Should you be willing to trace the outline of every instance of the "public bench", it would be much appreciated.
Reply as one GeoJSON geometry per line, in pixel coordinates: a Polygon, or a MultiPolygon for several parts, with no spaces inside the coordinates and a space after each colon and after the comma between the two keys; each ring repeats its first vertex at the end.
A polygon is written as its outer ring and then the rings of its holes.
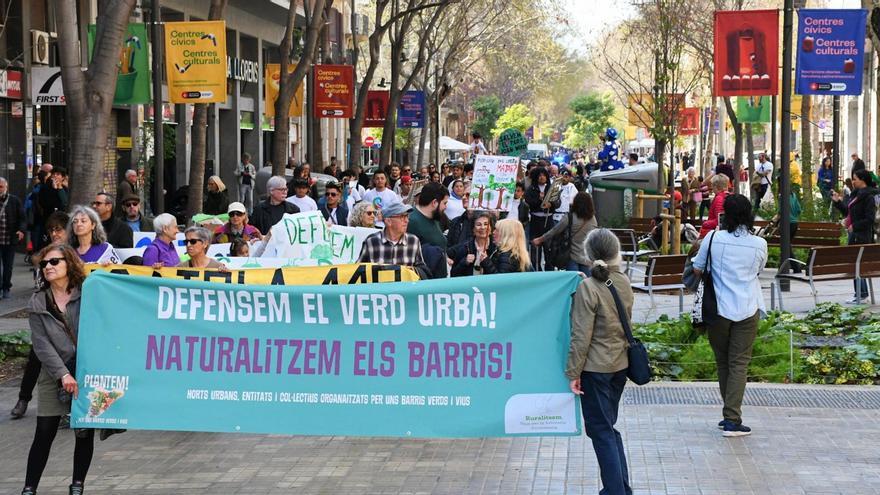
{"type": "Polygon", "coordinates": [[[775,286],[779,302],[779,308],[783,309],[782,291],[779,286],[779,281],[784,280],[800,282],[809,284],[814,299],[814,303],[818,304],[816,283],[825,281],[852,280],[857,282],[862,279],[869,279],[871,304],[875,303],[872,278],[880,277],[880,245],[867,245],[811,247],[806,263],[791,258],[784,261],[779,272],[775,277],[777,282],[775,286]],[[801,273],[787,273],[792,264],[801,264],[805,270],[801,273]]]}
{"type": "Polygon", "coordinates": [[[652,307],[655,307],[654,292],[667,291],[679,291],[679,311],[683,313],[684,303],[684,291],[686,287],[682,282],[687,255],[656,255],[648,257],[644,283],[631,283],[632,289],[649,293],[652,307]]]}
{"type": "Polygon", "coordinates": [[[658,250],[644,249],[640,249],[639,245],[640,243],[635,231],[632,229],[611,229],[611,232],[615,234],[620,242],[621,250],[620,255],[626,262],[626,272],[631,279],[632,273],[632,268],[640,257],[657,254],[658,250]]]}
{"type": "MultiPolygon", "coordinates": [[[[841,246],[840,240],[843,228],[839,223],[833,222],[799,222],[797,231],[792,244],[792,248],[808,248],[824,246],[841,246]]],[[[780,244],[779,226],[770,226],[770,230],[769,235],[762,235],[767,241],[769,246],[774,246],[778,247],[780,244]]],[[[769,222],[765,220],[756,220],[754,224],[756,231],[760,234],[761,230],[768,228],[769,222]]]]}

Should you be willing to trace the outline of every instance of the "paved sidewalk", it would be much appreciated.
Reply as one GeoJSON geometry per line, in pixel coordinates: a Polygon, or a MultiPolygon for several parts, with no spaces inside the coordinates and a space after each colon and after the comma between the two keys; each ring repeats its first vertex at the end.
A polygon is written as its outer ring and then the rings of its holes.
{"type": "MultiPolygon", "coordinates": [[[[599,490],[598,467],[588,438],[417,439],[246,435],[172,432],[128,432],[97,444],[86,493],[97,494],[417,494],[596,494],[599,490]]],[[[880,388],[750,385],[746,403],[744,412],[748,423],[756,431],[750,438],[724,439],[715,426],[720,417],[716,388],[707,384],[652,384],[643,388],[628,386],[620,422],[636,494],[775,495],[818,494],[865,495],[880,493],[880,431],[875,420],[880,409],[880,388]]],[[[35,419],[33,411],[23,420],[10,421],[6,415],[15,398],[15,389],[8,384],[0,389],[0,493],[13,494],[20,490],[35,419]]],[[[41,486],[40,494],[67,494],[73,443],[71,431],[60,432],[41,486]]]]}

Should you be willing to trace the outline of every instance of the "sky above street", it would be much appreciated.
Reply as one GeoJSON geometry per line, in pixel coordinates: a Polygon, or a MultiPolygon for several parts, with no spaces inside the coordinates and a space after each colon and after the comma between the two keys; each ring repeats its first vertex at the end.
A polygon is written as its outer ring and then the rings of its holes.
{"type": "Polygon", "coordinates": [[[593,44],[602,32],[636,13],[630,0],[608,0],[601,2],[594,0],[560,0],[562,4],[570,15],[569,22],[571,33],[559,40],[568,48],[584,54],[588,45],[593,44]]]}

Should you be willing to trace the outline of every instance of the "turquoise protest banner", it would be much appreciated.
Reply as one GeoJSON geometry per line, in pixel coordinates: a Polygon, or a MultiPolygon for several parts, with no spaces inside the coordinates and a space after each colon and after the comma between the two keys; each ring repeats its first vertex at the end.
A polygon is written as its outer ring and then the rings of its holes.
{"type": "Polygon", "coordinates": [[[72,410],[73,427],[327,435],[466,437],[580,434],[579,406],[562,371],[568,350],[570,298],[580,280],[574,272],[527,273],[353,286],[234,286],[194,281],[95,273],[85,282],[76,373],[81,390],[72,410]]]}

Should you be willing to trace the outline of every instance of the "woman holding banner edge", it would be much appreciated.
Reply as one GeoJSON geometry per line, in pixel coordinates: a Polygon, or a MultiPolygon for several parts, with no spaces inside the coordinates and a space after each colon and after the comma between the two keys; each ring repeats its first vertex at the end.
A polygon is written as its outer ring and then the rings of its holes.
{"type": "MultiPolygon", "coordinates": [[[[77,398],[79,390],[74,371],[80,312],[80,292],[85,276],[83,264],[75,250],[71,246],[53,244],[43,249],[36,258],[41,274],[40,290],[33,295],[30,302],[30,324],[34,350],[43,365],[38,383],[38,408],[36,430],[28,457],[25,485],[21,495],[35,495],[36,491],[49,457],[49,453],[56,434],[61,417],[70,411],[71,398],[77,398]]],[[[74,450],[72,482],[69,488],[69,495],[79,495],[83,494],[83,484],[91,463],[94,446],[94,429],[77,430],[74,450]]]]}

